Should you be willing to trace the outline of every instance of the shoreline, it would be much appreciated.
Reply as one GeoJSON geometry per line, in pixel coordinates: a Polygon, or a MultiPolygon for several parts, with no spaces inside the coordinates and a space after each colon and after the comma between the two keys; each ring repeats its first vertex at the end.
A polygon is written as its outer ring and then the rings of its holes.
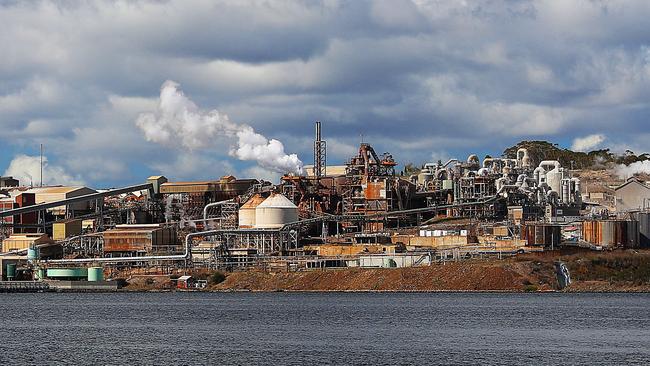
{"type": "Polygon", "coordinates": [[[539,255],[524,255],[502,260],[474,260],[451,262],[441,265],[395,268],[344,268],[304,271],[281,271],[269,272],[257,270],[226,272],[207,270],[180,271],[164,274],[153,274],[145,272],[130,272],[116,273],[111,280],[121,283],[119,288],[106,289],[74,288],[54,288],[58,292],[141,292],[198,292],[231,293],[237,292],[260,293],[288,292],[295,293],[622,293],[650,293],[650,251],[613,253],[585,253],[565,255],[554,253],[539,255]],[[559,286],[555,265],[556,261],[563,261],[569,270],[572,284],[565,288],[559,286]],[[187,274],[196,280],[207,281],[207,287],[195,289],[193,281],[188,288],[177,288],[176,278],[187,274]]]}

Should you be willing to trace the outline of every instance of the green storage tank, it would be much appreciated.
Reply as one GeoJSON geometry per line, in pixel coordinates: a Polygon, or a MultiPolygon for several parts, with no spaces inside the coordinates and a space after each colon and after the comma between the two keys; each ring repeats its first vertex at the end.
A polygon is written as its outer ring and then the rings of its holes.
{"type": "Polygon", "coordinates": [[[8,263],[6,266],[6,276],[8,280],[10,280],[16,277],[16,264],[14,263],[8,263]]]}
{"type": "Polygon", "coordinates": [[[38,268],[37,273],[36,271],[37,279],[41,280],[45,279],[45,269],[41,268],[38,268]]]}
{"type": "Polygon", "coordinates": [[[88,268],[88,273],[87,280],[91,282],[95,282],[102,281],[104,280],[103,273],[103,268],[99,267],[90,267],[92,268],[88,268]]]}
{"type": "Polygon", "coordinates": [[[28,260],[34,260],[38,259],[38,248],[34,248],[28,248],[27,255],[28,260]]]}
{"type": "Polygon", "coordinates": [[[59,279],[71,279],[76,280],[83,279],[87,278],[88,274],[87,268],[48,268],[46,274],[48,278],[59,279]]]}

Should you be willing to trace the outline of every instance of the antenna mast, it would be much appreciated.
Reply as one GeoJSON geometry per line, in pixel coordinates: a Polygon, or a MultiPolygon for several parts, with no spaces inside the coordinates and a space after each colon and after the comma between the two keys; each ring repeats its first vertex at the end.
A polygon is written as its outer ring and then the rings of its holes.
{"type": "Polygon", "coordinates": [[[43,184],[43,145],[41,142],[40,147],[40,185],[42,188],[43,184]]]}

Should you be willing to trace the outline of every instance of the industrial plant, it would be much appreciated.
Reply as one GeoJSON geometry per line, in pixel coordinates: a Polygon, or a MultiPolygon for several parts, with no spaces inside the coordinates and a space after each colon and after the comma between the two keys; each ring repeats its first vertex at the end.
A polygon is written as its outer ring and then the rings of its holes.
{"type": "Polygon", "coordinates": [[[614,208],[597,200],[601,198],[570,169],[556,160],[536,160],[526,148],[519,148],[514,156],[480,158],[473,154],[464,159],[429,162],[414,171],[399,171],[400,164],[391,153],[379,153],[370,143],[361,143],[356,154],[340,165],[328,165],[326,141],[322,138],[321,122],[316,122],[313,146],[313,165],[305,166],[304,175],[286,173],[278,183],[226,176],[210,181],[171,182],[164,176],[151,176],[143,183],[121,188],[102,190],[73,186],[23,186],[11,177],[0,178],[0,271],[3,289],[30,291],[51,289],[89,290],[116,289],[120,283],[110,280],[131,272],[185,274],[177,279],[178,287],[201,286],[200,282],[190,282],[192,272],[200,270],[243,271],[304,271],[349,268],[385,268],[431,266],[450,261],[491,260],[522,254],[573,248],[598,251],[650,247],[650,212],[646,210],[650,188],[633,177],[612,190],[614,208]]]}

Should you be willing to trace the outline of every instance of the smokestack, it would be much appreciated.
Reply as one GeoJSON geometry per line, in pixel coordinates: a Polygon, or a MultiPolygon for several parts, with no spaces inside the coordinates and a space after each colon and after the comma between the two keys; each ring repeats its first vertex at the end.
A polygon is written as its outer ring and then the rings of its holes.
{"type": "Polygon", "coordinates": [[[316,120],[315,127],[314,155],[314,176],[318,179],[321,177],[326,175],[326,142],[321,139],[321,122],[316,120]]]}

